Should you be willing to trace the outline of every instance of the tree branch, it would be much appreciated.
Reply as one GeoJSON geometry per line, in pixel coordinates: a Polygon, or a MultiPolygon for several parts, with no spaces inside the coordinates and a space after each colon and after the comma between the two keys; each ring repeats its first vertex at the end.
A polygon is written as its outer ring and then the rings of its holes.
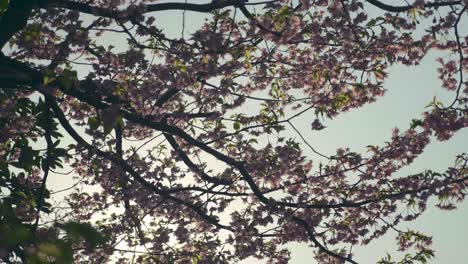
{"type": "Polygon", "coordinates": [[[214,1],[204,4],[182,3],[172,2],[174,3],[160,3],[144,5],[138,7],[138,10],[128,10],[124,11],[118,10],[112,10],[104,7],[94,6],[84,3],[66,0],[59,0],[53,1],[53,0],[46,3],[46,7],[58,7],[98,16],[119,19],[127,19],[131,20],[138,15],[140,15],[151,12],[174,10],[182,10],[205,13],[231,6],[238,7],[249,0],[228,0],[214,1]]]}
{"type": "Polygon", "coordinates": [[[192,161],[188,156],[180,147],[172,136],[164,132],[164,136],[171,146],[179,156],[186,165],[188,167],[194,172],[198,174],[204,180],[211,183],[219,185],[229,185],[233,182],[227,179],[217,178],[211,176],[207,174],[195,164],[192,161]]]}
{"type": "Polygon", "coordinates": [[[354,264],[358,264],[357,262],[348,257],[343,256],[332,251],[328,249],[317,240],[314,233],[307,222],[301,218],[300,218],[296,216],[292,216],[292,220],[297,223],[304,227],[310,240],[312,241],[315,246],[319,248],[319,250],[327,254],[343,261],[345,261],[354,264]]]}
{"type": "Polygon", "coordinates": [[[180,89],[175,88],[171,88],[164,92],[156,101],[154,105],[156,107],[162,107],[165,103],[179,92],[180,92],[180,89]]]}
{"type": "Polygon", "coordinates": [[[25,26],[33,8],[34,1],[28,0],[9,0],[9,6],[4,15],[0,17],[0,51],[4,46],[11,38],[14,34],[20,31],[25,26]]]}
{"type": "Polygon", "coordinates": [[[37,199],[37,213],[35,223],[32,229],[36,230],[39,223],[40,217],[40,213],[42,208],[43,202],[43,197],[45,192],[47,179],[49,174],[50,166],[50,160],[53,144],[52,138],[51,136],[50,129],[52,126],[52,119],[50,107],[50,98],[46,97],[45,104],[45,109],[46,113],[45,118],[46,119],[45,126],[45,135],[44,135],[46,142],[47,148],[46,153],[46,157],[42,163],[42,167],[44,174],[41,185],[39,195],[37,199]]]}
{"type": "Polygon", "coordinates": [[[35,84],[40,84],[42,81],[42,74],[25,63],[14,60],[7,57],[0,53],[0,88],[15,88],[27,86],[27,87],[31,87],[35,84]]]}
{"type": "MultiPolygon", "coordinates": [[[[389,12],[396,12],[394,13],[400,12],[404,12],[410,10],[414,8],[415,7],[411,5],[399,6],[394,6],[386,4],[378,0],[365,0],[369,3],[381,9],[385,10],[389,12]]],[[[433,8],[447,6],[460,5],[462,1],[452,1],[450,2],[439,2],[427,3],[423,6],[426,8],[433,8]]]]}

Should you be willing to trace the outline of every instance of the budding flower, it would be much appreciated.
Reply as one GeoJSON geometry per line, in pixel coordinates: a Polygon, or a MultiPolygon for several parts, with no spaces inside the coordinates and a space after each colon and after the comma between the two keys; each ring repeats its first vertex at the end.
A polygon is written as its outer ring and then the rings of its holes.
{"type": "Polygon", "coordinates": [[[325,128],[325,126],[317,119],[316,119],[312,122],[311,126],[312,130],[321,130],[325,128]]]}

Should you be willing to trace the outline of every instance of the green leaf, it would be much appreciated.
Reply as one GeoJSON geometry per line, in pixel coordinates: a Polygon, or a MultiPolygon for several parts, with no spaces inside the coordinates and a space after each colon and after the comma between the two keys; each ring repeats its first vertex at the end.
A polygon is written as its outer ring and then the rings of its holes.
{"type": "Polygon", "coordinates": [[[16,167],[21,168],[27,171],[31,171],[33,165],[38,165],[36,161],[36,156],[38,152],[33,150],[31,147],[27,146],[23,146],[22,148],[21,146],[21,151],[20,156],[17,163],[11,163],[12,165],[16,167]]]}
{"type": "Polygon", "coordinates": [[[46,75],[46,76],[43,77],[43,85],[45,85],[45,86],[49,84],[55,80],[55,78],[46,75]]]}
{"type": "Polygon", "coordinates": [[[7,0],[0,0],[0,16],[4,14],[3,13],[7,10],[9,5],[9,1],[7,0]]]}
{"type": "Polygon", "coordinates": [[[30,241],[33,237],[31,232],[26,226],[22,225],[14,225],[10,226],[10,225],[1,224],[0,227],[0,248],[6,248],[15,247],[20,244],[24,242],[30,241]]]}
{"type": "Polygon", "coordinates": [[[62,240],[59,240],[55,242],[56,247],[58,248],[60,252],[60,256],[57,256],[56,258],[56,262],[54,263],[61,264],[71,264],[74,262],[73,257],[73,251],[71,246],[70,243],[67,242],[62,240]]]}
{"type": "Polygon", "coordinates": [[[278,15],[281,16],[290,16],[293,12],[289,6],[286,5],[282,7],[278,10],[278,15]]]}
{"type": "Polygon", "coordinates": [[[202,257],[200,255],[196,255],[192,257],[192,262],[193,264],[197,264],[201,259],[202,261],[202,257]]]}
{"type": "Polygon", "coordinates": [[[340,109],[344,107],[349,103],[351,98],[350,97],[347,93],[340,93],[342,94],[338,94],[333,102],[333,105],[335,109],[340,109]]]}
{"type": "Polygon", "coordinates": [[[122,117],[123,116],[118,115],[115,121],[115,124],[113,124],[117,127],[123,127],[124,125],[124,121],[122,117]]]}
{"type": "Polygon", "coordinates": [[[124,87],[120,85],[116,85],[114,88],[114,93],[115,95],[120,97],[121,96],[125,93],[125,89],[124,87]]]}
{"type": "Polygon", "coordinates": [[[90,128],[90,130],[94,131],[95,130],[99,127],[100,123],[99,119],[96,117],[90,117],[88,120],[88,124],[90,128]]]}
{"type": "Polygon", "coordinates": [[[22,198],[27,199],[28,198],[26,194],[22,191],[19,191],[15,193],[22,198]]]}
{"type": "Polygon", "coordinates": [[[367,22],[366,26],[368,27],[372,27],[375,26],[377,21],[375,20],[377,19],[371,19],[367,22]]]}
{"type": "Polygon", "coordinates": [[[109,134],[112,130],[116,124],[117,119],[118,120],[120,108],[122,106],[119,104],[115,104],[102,111],[103,124],[104,128],[104,134],[109,134]]]}
{"type": "Polygon", "coordinates": [[[80,237],[90,244],[91,247],[95,247],[95,246],[104,244],[106,240],[103,234],[102,234],[88,223],[68,222],[67,223],[58,225],[59,227],[67,232],[69,236],[76,238],[80,237]]]}
{"type": "Polygon", "coordinates": [[[68,70],[64,70],[62,74],[57,79],[58,83],[62,85],[65,90],[70,90],[73,86],[77,79],[77,72],[75,71],[68,70]]]}
{"type": "Polygon", "coordinates": [[[38,250],[43,253],[49,256],[57,257],[61,257],[62,255],[62,254],[58,246],[54,244],[50,243],[43,243],[38,246],[38,250]]]}
{"type": "Polygon", "coordinates": [[[423,126],[423,124],[424,124],[422,120],[418,119],[413,119],[410,126],[410,129],[414,129],[419,126],[423,126]]]}
{"type": "Polygon", "coordinates": [[[233,123],[233,127],[237,132],[239,130],[241,126],[240,122],[237,121],[233,123]]]}

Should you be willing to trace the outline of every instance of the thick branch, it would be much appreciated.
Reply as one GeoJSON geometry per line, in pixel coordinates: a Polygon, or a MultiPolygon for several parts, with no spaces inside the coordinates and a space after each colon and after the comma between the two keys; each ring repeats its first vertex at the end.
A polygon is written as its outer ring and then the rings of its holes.
{"type": "Polygon", "coordinates": [[[23,87],[25,86],[30,87],[36,84],[40,84],[42,81],[42,74],[38,71],[32,68],[28,65],[24,63],[13,60],[0,54],[0,88],[8,88],[23,87]]]}
{"type": "Polygon", "coordinates": [[[245,3],[249,0],[226,0],[214,1],[204,4],[182,3],[160,3],[144,5],[138,7],[138,10],[127,11],[113,10],[107,8],[89,5],[90,4],[76,2],[67,0],[59,0],[57,1],[50,1],[47,5],[47,7],[59,7],[93,15],[98,16],[119,19],[131,19],[138,15],[151,12],[174,10],[184,10],[205,13],[231,6],[236,7],[245,3]]]}
{"type": "Polygon", "coordinates": [[[219,185],[229,185],[233,183],[229,180],[220,178],[216,178],[211,176],[206,173],[195,164],[192,161],[188,156],[181,148],[174,138],[170,135],[165,133],[164,136],[171,146],[186,165],[188,167],[194,172],[198,174],[205,181],[219,185]]]}
{"type": "Polygon", "coordinates": [[[28,0],[10,0],[8,8],[4,15],[0,17],[0,51],[9,40],[10,40],[12,36],[26,26],[29,17],[31,13],[33,7],[34,1],[28,0]]]}
{"type": "Polygon", "coordinates": [[[156,106],[154,107],[161,107],[174,96],[181,90],[176,88],[172,88],[170,89],[169,89],[160,96],[156,101],[154,105],[156,106]]]}
{"type": "MultiPolygon", "coordinates": [[[[389,5],[378,0],[365,0],[369,3],[381,9],[385,10],[389,12],[404,12],[410,10],[414,8],[412,5],[398,6],[389,5]]],[[[426,8],[430,8],[448,6],[460,5],[462,1],[452,1],[450,2],[441,2],[427,3],[423,6],[426,8]]]]}

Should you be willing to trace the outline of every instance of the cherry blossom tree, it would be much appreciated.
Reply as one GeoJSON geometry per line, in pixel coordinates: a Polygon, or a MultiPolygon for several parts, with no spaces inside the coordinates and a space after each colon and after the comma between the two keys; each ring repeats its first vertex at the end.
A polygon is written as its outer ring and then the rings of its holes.
{"type": "Polygon", "coordinates": [[[434,196],[440,209],[451,210],[465,198],[468,181],[468,154],[461,153],[441,172],[427,170],[411,175],[396,175],[400,169],[412,163],[432,141],[445,141],[468,124],[468,84],[464,75],[468,68],[468,39],[461,30],[468,6],[468,1],[444,0],[387,1],[381,0],[214,0],[210,2],[123,0],[0,0],[0,193],[0,256],[5,263],[237,263],[249,257],[263,259],[271,263],[288,263],[288,243],[297,242],[309,245],[318,263],[359,263],[353,256],[353,245],[366,245],[389,231],[398,233],[396,242],[406,254],[402,260],[384,256],[380,263],[424,263],[434,255],[430,236],[411,230],[399,230],[399,223],[416,219],[427,207],[428,199],[434,196]],[[365,150],[338,149],[331,156],[317,151],[290,121],[308,116],[311,131],[326,129],[322,122],[375,101],[385,94],[383,86],[391,65],[417,66],[429,51],[438,50],[446,54],[438,62],[441,88],[452,92],[452,103],[444,104],[434,99],[404,132],[397,129],[385,145],[371,145],[365,150]],[[197,30],[175,34],[160,25],[157,15],[180,9],[173,22],[187,26],[193,13],[200,13],[207,18],[197,30]],[[48,186],[47,178],[60,173],[69,184],[53,193],[48,186]],[[65,191],[66,207],[52,198],[65,191]],[[110,35],[122,41],[113,45],[102,44],[110,35]],[[304,148],[313,150],[319,158],[304,155],[304,148]]]}

